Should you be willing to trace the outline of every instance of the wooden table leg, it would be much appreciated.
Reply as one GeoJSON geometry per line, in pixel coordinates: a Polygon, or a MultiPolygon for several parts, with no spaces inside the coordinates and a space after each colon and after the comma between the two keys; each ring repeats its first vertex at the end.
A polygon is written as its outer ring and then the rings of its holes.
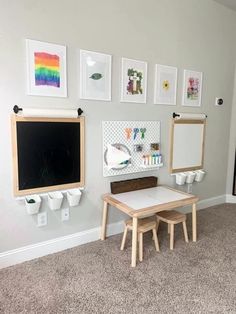
{"type": "Polygon", "coordinates": [[[101,240],[105,240],[106,236],[106,231],[107,219],[108,207],[108,203],[104,201],[103,208],[102,220],[101,235],[101,240]]]}
{"type": "Polygon", "coordinates": [[[193,242],[196,242],[197,240],[197,224],[196,209],[196,204],[195,202],[192,206],[192,234],[193,242]]]}
{"type": "Polygon", "coordinates": [[[138,219],[137,217],[133,217],[133,221],[132,238],[132,254],[131,263],[131,267],[136,267],[137,250],[137,235],[138,223],[138,219]]]}

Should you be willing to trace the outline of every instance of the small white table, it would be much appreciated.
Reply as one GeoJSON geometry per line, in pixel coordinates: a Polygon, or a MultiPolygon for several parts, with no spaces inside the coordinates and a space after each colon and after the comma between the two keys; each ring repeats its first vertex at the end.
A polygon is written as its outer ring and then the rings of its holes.
{"type": "Polygon", "coordinates": [[[153,215],[158,212],[188,205],[192,205],[192,233],[193,241],[196,242],[197,238],[196,208],[196,206],[198,199],[196,196],[164,186],[159,186],[157,187],[151,188],[128,192],[117,194],[107,194],[103,195],[103,211],[101,235],[101,240],[105,240],[106,236],[107,217],[108,211],[108,205],[113,206],[130,216],[133,220],[132,243],[132,249],[131,266],[136,267],[137,243],[137,235],[138,219],[141,218],[153,215]]]}

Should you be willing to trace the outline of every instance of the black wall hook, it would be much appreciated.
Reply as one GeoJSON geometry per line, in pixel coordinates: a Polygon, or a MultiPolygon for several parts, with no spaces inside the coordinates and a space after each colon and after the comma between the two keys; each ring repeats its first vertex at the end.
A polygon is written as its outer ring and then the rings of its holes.
{"type": "Polygon", "coordinates": [[[174,112],[172,116],[174,117],[172,118],[180,117],[180,114],[178,114],[174,112]]]}
{"type": "Polygon", "coordinates": [[[13,108],[13,111],[16,115],[19,111],[23,111],[23,108],[18,107],[20,106],[15,105],[13,108]]]}

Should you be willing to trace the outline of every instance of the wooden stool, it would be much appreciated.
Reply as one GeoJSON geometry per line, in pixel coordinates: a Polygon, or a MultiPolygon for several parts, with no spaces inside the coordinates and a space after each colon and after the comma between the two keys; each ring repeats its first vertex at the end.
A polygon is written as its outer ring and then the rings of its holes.
{"type": "MultiPolygon", "coordinates": [[[[157,223],[156,218],[157,217],[153,216],[151,217],[140,219],[138,221],[138,231],[139,251],[139,261],[143,261],[143,233],[147,232],[152,230],[153,233],[153,237],[155,245],[156,251],[159,251],[159,246],[156,229],[157,229],[157,223]]],[[[123,236],[120,250],[124,250],[125,243],[127,235],[128,230],[133,230],[132,219],[129,220],[125,221],[125,228],[123,236]]]]}
{"type": "Polygon", "coordinates": [[[174,246],[174,225],[182,222],[183,226],[183,230],[186,243],[187,242],[189,242],[188,237],[187,229],[186,224],[186,215],[174,210],[165,210],[167,211],[162,211],[156,214],[157,220],[157,229],[158,231],[159,222],[162,221],[168,224],[168,232],[170,235],[170,249],[173,250],[174,246]]]}

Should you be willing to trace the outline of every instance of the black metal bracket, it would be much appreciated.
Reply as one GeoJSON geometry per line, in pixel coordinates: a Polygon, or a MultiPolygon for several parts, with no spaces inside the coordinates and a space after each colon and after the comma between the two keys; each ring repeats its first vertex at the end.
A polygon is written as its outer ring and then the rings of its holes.
{"type": "Polygon", "coordinates": [[[78,116],[80,116],[83,112],[84,111],[80,108],[78,108],[77,111],[78,112],[78,116]]]}
{"type": "Polygon", "coordinates": [[[23,111],[23,108],[18,107],[20,106],[15,105],[13,108],[13,111],[16,115],[19,111],[23,111]]]}
{"type": "Polygon", "coordinates": [[[172,116],[174,117],[172,118],[180,117],[180,114],[178,114],[174,112],[172,116]]]}

